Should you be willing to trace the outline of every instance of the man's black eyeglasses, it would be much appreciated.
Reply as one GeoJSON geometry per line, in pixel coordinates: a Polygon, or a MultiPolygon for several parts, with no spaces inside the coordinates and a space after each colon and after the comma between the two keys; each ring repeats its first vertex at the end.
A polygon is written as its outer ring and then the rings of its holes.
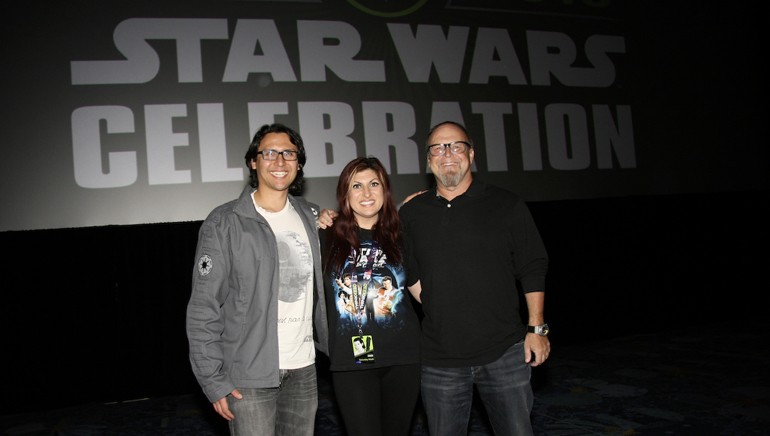
{"type": "Polygon", "coordinates": [[[256,153],[262,155],[263,159],[270,161],[277,160],[279,154],[282,156],[284,160],[289,161],[294,161],[298,159],[298,151],[294,150],[286,150],[280,151],[269,149],[260,151],[256,153]]]}
{"type": "Polygon", "coordinates": [[[464,153],[467,149],[471,147],[471,144],[465,141],[454,141],[449,143],[443,143],[428,145],[427,149],[430,155],[435,156],[439,156],[445,154],[445,150],[448,148],[452,154],[459,154],[464,153]]]}

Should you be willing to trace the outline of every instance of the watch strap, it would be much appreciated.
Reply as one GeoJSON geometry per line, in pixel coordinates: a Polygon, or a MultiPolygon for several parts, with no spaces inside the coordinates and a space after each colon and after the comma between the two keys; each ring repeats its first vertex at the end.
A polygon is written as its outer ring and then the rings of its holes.
{"type": "Polygon", "coordinates": [[[545,324],[537,325],[538,326],[527,325],[527,332],[530,333],[538,334],[539,335],[544,336],[548,335],[549,331],[549,327],[547,323],[543,323],[545,324]]]}

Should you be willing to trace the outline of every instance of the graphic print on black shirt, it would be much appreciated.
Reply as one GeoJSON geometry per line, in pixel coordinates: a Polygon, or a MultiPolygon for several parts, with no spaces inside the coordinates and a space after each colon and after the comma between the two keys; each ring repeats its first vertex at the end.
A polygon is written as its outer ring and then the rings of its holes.
{"type": "MultiPolygon", "coordinates": [[[[404,267],[399,264],[393,264],[372,239],[372,230],[358,228],[360,241],[354,256],[352,250],[342,266],[324,274],[324,284],[330,329],[330,370],[337,371],[361,370],[396,365],[419,363],[419,343],[420,339],[419,320],[414,309],[414,302],[405,286],[407,277],[404,267]]],[[[321,240],[326,243],[325,235],[321,232],[321,240]]]]}
{"type": "Polygon", "coordinates": [[[403,328],[405,320],[403,315],[409,308],[404,306],[411,303],[404,288],[406,277],[403,267],[399,265],[390,265],[387,261],[387,257],[378,246],[371,241],[362,241],[360,249],[354,254],[349,255],[342,269],[334,275],[333,289],[335,290],[338,321],[338,332],[341,336],[355,334],[369,334],[373,331],[385,329],[395,332],[403,328]]]}

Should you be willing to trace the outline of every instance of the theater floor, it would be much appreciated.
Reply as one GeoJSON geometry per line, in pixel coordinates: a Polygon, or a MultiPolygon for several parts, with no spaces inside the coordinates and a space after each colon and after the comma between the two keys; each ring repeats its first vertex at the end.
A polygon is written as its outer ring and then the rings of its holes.
{"type": "MultiPolygon", "coordinates": [[[[699,325],[677,330],[559,346],[558,336],[553,337],[554,351],[547,365],[532,371],[536,402],[533,414],[535,434],[543,435],[770,435],[770,328],[767,322],[740,324],[699,325]]],[[[110,404],[97,403],[46,411],[0,416],[0,431],[5,435],[227,435],[227,427],[198,393],[178,396],[142,399],[110,404]]],[[[328,374],[319,373],[320,402],[316,428],[317,435],[343,435],[328,374]]],[[[481,407],[474,406],[468,435],[492,435],[481,407]]],[[[428,435],[419,407],[415,414],[412,435],[428,435]]]]}

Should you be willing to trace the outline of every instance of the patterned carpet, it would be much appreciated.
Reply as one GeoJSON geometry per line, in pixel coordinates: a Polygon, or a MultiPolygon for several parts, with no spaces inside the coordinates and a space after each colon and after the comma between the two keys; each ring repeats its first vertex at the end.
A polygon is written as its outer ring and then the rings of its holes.
{"type": "MultiPolygon", "coordinates": [[[[741,332],[733,325],[700,326],[659,334],[641,335],[560,347],[555,337],[555,350],[548,364],[532,372],[536,401],[533,419],[536,435],[770,435],[770,329],[764,324],[744,326],[741,332]]],[[[0,416],[0,432],[8,436],[67,435],[227,435],[227,428],[201,396],[196,394],[109,404],[88,404],[77,407],[33,413],[0,416]]],[[[344,436],[327,373],[319,375],[320,401],[316,431],[317,435],[344,436]]],[[[492,435],[481,408],[474,407],[469,436],[492,435]]],[[[417,409],[412,436],[427,435],[421,411],[417,409]]]]}

